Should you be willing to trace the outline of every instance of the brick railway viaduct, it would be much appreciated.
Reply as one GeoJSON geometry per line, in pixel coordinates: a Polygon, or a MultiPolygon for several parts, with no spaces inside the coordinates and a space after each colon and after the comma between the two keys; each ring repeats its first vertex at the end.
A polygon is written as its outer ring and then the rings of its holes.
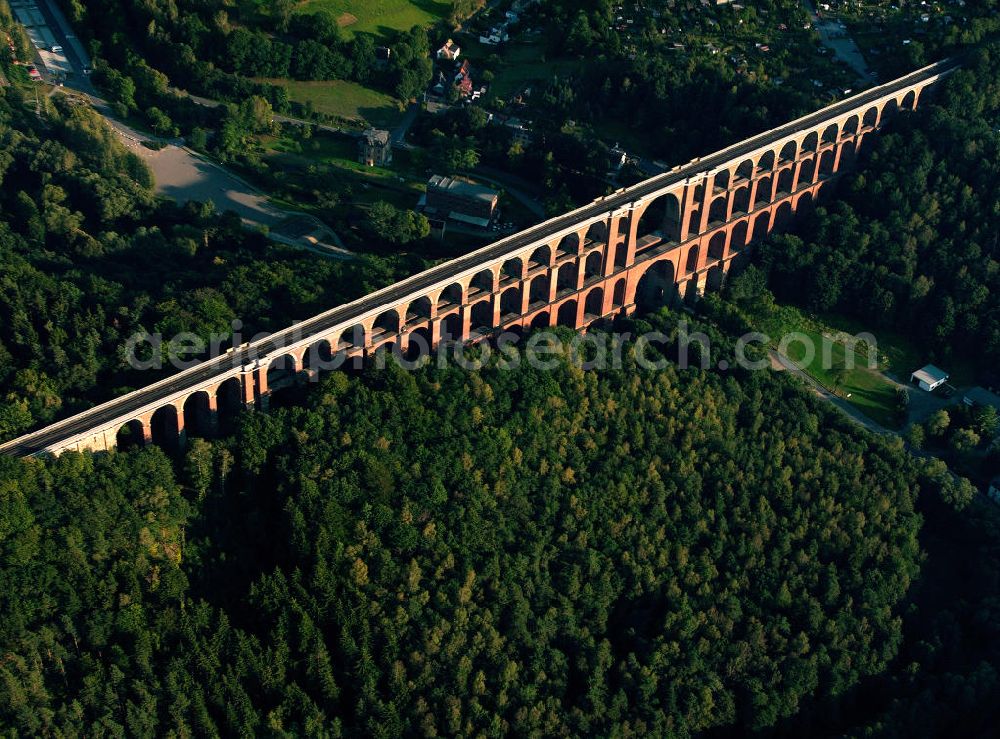
{"type": "Polygon", "coordinates": [[[501,331],[556,326],[584,329],[600,320],[647,305],[695,298],[701,291],[719,289],[727,272],[744,258],[751,244],[787,226],[796,213],[808,208],[872,144],[872,136],[899,110],[915,110],[924,91],[958,67],[955,61],[934,64],[618,192],[454,260],[445,263],[259,341],[247,344],[161,381],[0,446],[0,453],[24,456],[62,453],[67,450],[110,450],[126,439],[143,443],[183,444],[187,433],[211,434],[222,414],[255,404],[264,406],[273,388],[338,356],[366,356],[391,345],[405,352],[418,335],[431,348],[446,340],[474,342],[501,331]]]}

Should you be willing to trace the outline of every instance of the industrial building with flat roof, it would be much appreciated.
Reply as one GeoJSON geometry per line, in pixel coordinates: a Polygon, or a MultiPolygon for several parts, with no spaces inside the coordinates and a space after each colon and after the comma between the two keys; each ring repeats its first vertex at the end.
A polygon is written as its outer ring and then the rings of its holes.
{"type": "Polygon", "coordinates": [[[911,382],[918,385],[922,389],[926,391],[932,391],[944,384],[949,378],[949,374],[933,365],[927,365],[911,374],[911,382]]]}
{"type": "Polygon", "coordinates": [[[424,202],[424,209],[428,214],[482,227],[487,227],[495,215],[499,197],[497,192],[485,187],[460,179],[438,175],[434,175],[428,180],[426,198],[424,202]]]}

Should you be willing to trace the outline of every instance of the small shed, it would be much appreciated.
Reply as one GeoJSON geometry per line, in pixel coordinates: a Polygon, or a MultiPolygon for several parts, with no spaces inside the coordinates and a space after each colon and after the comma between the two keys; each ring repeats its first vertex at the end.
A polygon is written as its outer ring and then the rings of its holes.
{"type": "Polygon", "coordinates": [[[927,365],[911,374],[911,382],[918,385],[921,389],[929,392],[934,390],[944,384],[949,379],[949,375],[939,368],[933,365],[927,365]]]}

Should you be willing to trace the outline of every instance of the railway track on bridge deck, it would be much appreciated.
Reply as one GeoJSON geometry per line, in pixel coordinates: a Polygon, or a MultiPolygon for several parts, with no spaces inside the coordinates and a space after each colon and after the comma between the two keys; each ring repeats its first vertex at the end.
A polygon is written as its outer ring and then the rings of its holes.
{"type": "Polygon", "coordinates": [[[105,403],[0,446],[0,453],[24,456],[35,454],[161,401],[165,401],[186,390],[193,390],[210,383],[215,378],[226,377],[264,357],[280,353],[294,343],[312,335],[318,337],[341,325],[354,322],[378,308],[402,302],[415,294],[509,254],[560,236],[579,227],[581,223],[630,206],[672,185],[710,173],[733,161],[774,144],[800,131],[814,128],[828,120],[853,112],[906,87],[947,74],[960,66],[959,60],[945,60],[851,97],[810,114],[597,200],[592,203],[508,237],[462,257],[446,262],[349,303],[335,308],[284,330],[121,397],[105,403]]]}

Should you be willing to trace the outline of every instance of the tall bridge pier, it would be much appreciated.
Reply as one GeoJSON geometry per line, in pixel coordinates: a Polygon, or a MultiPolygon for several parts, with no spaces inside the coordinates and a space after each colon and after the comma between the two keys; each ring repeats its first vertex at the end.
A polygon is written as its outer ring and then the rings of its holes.
{"type": "Polygon", "coordinates": [[[443,341],[475,342],[504,331],[560,326],[581,330],[602,319],[635,311],[638,306],[693,300],[705,291],[719,289],[730,270],[744,259],[753,244],[788,226],[797,214],[809,208],[873,143],[873,135],[900,111],[916,109],[927,89],[958,68],[956,63],[942,61],[687,164],[436,267],[149,386],[0,446],[0,453],[21,455],[58,454],[67,450],[109,450],[124,443],[182,445],[188,434],[210,435],[240,407],[266,405],[271,391],[305,373],[317,372],[334,360],[368,356],[392,346],[405,353],[412,344],[435,348],[443,341]]]}

